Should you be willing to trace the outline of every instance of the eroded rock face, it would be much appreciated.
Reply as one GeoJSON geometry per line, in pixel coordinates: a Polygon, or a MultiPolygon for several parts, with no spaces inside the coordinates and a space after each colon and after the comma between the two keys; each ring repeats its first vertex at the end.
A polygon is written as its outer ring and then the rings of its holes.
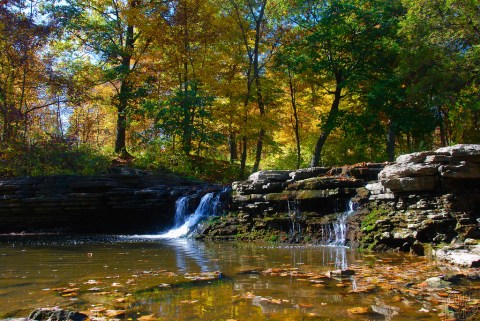
{"type": "MultiPolygon", "coordinates": [[[[273,236],[284,235],[282,241],[295,242],[305,240],[312,242],[323,240],[332,233],[332,223],[338,214],[347,211],[348,200],[362,193],[358,191],[368,182],[376,179],[385,164],[364,163],[356,165],[341,167],[319,167],[289,171],[262,171],[251,175],[247,180],[233,183],[233,203],[231,208],[233,212],[205,228],[203,236],[216,238],[247,237],[268,238],[273,236]]],[[[365,195],[357,197],[357,202],[365,200],[369,192],[363,189],[365,195]]]]}
{"type": "Polygon", "coordinates": [[[429,192],[440,190],[445,190],[453,186],[464,185],[478,187],[478,180],[480,180],[480,145],[468,145],[465,144],[442,148],[432,152],[422,152],[399,156],[395,164],[387,166],[380,172],[379,179],[383,186],[396,193],[420,192],[424,191],[429,192]]]}
{"type": "Polygon", "coordinates": [[[452,243],[462,248],[454,253],[452,248],[436,251],[440,258],[453,263],[472,267],[480,257],[471,253],[470,248],[465,242],[476,242],[480,237],[480,145],[456,145],[432,151],[399,156],[396,163],[385,167],[379,174],[379,182],[366,185],[370,193],[367,213],[363,222],[362,241],[364,247],[375,249],[393,248],[422,254],[421,245],[426,243],[436,246],[452,243]]]}
{"type": "Polygon", "coordinates": [[[147,175],[138,171],[120,169],[107,176],[53,176],[23,177],[0,180],[0,233],[19,233],[23,232],[32,233],[44,232],[85,233],[131,233],[156,232],[169,225],[173,222],[175,201],[178,197],[188,194],[195,193],[208,187],[206,184],[196,181],[188,180],[171,175],[147,175]]]}
{"type": "Polygon", "coordinates": [[[246,181],[234,182],[232,185],[234,193],[233,198],[233,209],[257,215],[267,215],[278,212],[288,212],[288,202],[296,202],[299,211],[309,211],[324,214],[331,214],[343,210],[337,207],[344,207],[345,204],[337,205],[341,202],[349,199],[356,195],[356,189],[365,185],[373,176],[374,180],[385,164],[366,163],[357,165],[334,168],[328,167],[319,167],[289,171],[262,171],[252,174],[246,181]]]}

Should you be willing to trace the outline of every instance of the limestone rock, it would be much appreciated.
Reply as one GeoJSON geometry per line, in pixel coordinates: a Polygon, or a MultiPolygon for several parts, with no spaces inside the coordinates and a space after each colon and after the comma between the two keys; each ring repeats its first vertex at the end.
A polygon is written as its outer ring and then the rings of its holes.
{"type": "Polygon", "coordinates": [[[83,321],[88,319],[88,316],[82,313],[73,311],[65,310],[58,308],[40,308],[31,312],[31,313],[27,319],[29,321],[70,321],[68,320],[75,321],[83,321]]]}
{"type": "Polygon", "coordinates": [[[436,189],[438,179],[434,176],[420,176],[418,177],[397,177],[385,179],[382,182],[383,186],[389,189],[394,192],[403,192],[426,191],[432,191],[436,189]]]}
{"type": "Polygon", "coordinates": [[[248,179],[248,180],[253,182],[260,181],[279,182],[283,182],[289,179],[289,177],[290,171],[286,170],[274,170],[276,171],[270,170],[272,171],[259,171],[250,175],[248,179]]]}
{"type": "Polygon", "coordinates": [[[299,169],[289,173],[289,177],[294,181],[303,180],[309,178],[316,177],[321,175],[325,175],[331,168],[332,167],[311,167],[309,168],[299,169]]]}
{"type": "Polygon", "coordinates": [[[440,148],[436,150],[436,153],[446,153],[452,156],[453,158],[467,160],[473,162],[480,162],[480,144],[457,144],[457,145],[446,147],[440,148]]]}
{"type": "Polygon", "coordinates": [[[474,163],[468,163],[464,161],[457,165],[443,165],[438,168],[439,173],[442,178],[455,179],[465,179],[472,180],[476,179],[476,180],[480,179],[480,164],[474,163]]]}
{"type": "Polygon", "coordinates": [[[463,246],[457,247],[453,246],[449,247],[448,246],[441,249],[436,250],[435,254],[438,259],[454,264],[461,266],[470,267],[480,267],[480,245],[472,245],[468,246],[463,246]]]}
{"type": "MultiPolygon", "coordinates": [[[[408,154],[402,155],[398,157],[397,156],[396,162],[397,164],[406,163],[423,163],[427,156],[435,155],[436,153],[432,151],[427,151],[425,152],[419,152],[408,154]]],[[[445,151],[444,155],[449,155],[445,151]]]]}
{"type": "Polygon", "coordinates": [[[426,280],[419,285],[424,286],[430,289],[438,289],[449,288],[451,285],[451,283],[444,280],[440,277],[433,277],[426,280]]]}

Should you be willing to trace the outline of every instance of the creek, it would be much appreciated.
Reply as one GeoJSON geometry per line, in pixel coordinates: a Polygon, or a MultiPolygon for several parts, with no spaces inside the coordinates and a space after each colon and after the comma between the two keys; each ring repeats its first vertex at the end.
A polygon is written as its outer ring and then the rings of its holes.
{"type": "Polygon", "coordinates": [[[32,310],[39,307],[54,306],[101,315],[107,311],[119,311],[121,320],[145,320],[147,315],[153,320],[388,320],[440,320],[439,314],[444,305],[435,291],[423,292],[415,286],[430,276],[446,272],[446,268],[426,259],[403,254],[362,254],[345,247],[290,245],[232,242],[202,242],[189,239],[159,239],[125,236],[66,237],[62,236],[2,236],[0,244],[0,319],[26,316],[32,310]],[[328,272],[340,268],[351,268],[356,274],[345,277],[325,276],[328,272]],[[394,317],[375,312],[374,307],[397,311],[394,317]],[[367,308],[361,315],[350,309],[356,307],[367,308]]]}

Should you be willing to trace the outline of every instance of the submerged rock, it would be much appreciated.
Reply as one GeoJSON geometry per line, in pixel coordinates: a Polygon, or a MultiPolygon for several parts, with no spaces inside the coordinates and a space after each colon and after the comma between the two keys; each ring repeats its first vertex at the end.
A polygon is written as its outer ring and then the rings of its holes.
{"type": "Polygon", "coordinates": [[[70,321],[68,320],[75,321],[83,321],[88,319],[88,316],[82,313],[73,311],[65,310],[56,307],[54,308],[40,308],[33,311],[31,313],[26,320],[31,321],[70,321]]]}
{"type": "Polygon", "coordinates": [[[436,256],[441,260],[454,264],[466,267],[471,267],[476,268],[480,267],[480,245],[476,245],[454,246],[449,246],[439,249],[435,251],[436,256]]]}
{"type": "Polygon", "coordinates": [[[429,289],[440,289],[447,288],[451,287],[451,283],[444,280],[440,277],[431,277],[420,284],[420,286],[425,287],[429,289]]]}
{"type": "Polygon", "coordinates": [[[328,272],[327,275],[329,277],[349,277],[355,275],[355,271],[350,269],[345,269],[343,270],[336,270],[328,272]]]}

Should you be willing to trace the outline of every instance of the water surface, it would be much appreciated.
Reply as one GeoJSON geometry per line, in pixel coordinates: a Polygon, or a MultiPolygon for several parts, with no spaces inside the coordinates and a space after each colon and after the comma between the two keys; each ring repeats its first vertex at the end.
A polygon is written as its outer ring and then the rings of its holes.
{"type": "Polygon", "coordinates": [[[201,242],[184,239],[173,240],[110,236],[100,237],[17,237],[1,237],[0,246],[0,319],[25,316],[34,308],[52,306],[84,311],[125,310],[118,318],[125,320],[149,317],[155,320],[392,320],[440,320],[442,302],[433,300],[423,293],[410,292],[408,283],[417,284],[433,273],[445,273],[445,267],[425,259],[400,254],[364,255],[344,247],[332,247],[264,244],[235,242],[201,242]],[[357,274],[344,278],[323,278],[329,270],[353,268],[357,274]],[[372,309],[379,301],[400,311],[392,316],[376,313],[372,309]],[[368,309],[363,315],[347,311],[354,307],[364,307],[368,309]]]}

